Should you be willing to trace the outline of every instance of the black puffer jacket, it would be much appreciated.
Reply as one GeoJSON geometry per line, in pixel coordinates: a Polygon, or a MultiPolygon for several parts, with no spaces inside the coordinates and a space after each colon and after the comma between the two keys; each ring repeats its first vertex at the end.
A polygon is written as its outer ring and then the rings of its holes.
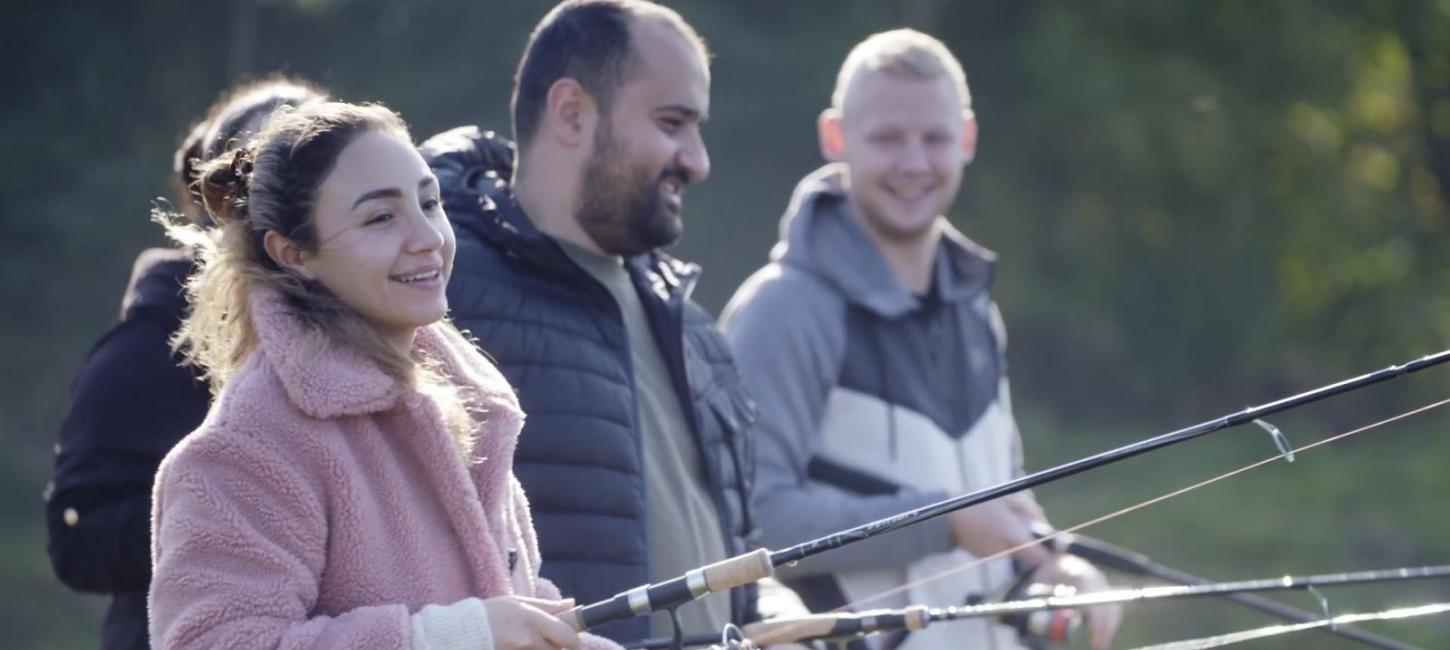
{"type": "MultiPolygon", "coordinates": [[[[457,260],[447,293],[456,324],[476,336],[518,392],[527,417],[514,467],[529,496],[543,557],[542,574],[584,605],[648,582],[648,529],[642,450],[627,333],[617,306],[607,290],[574,264],[554,240],[535,229],[506,189],[514,157],[509,142],[470,127],[439,134],[423,145],[422,153],[437,174],[458,240],[457,260]]],[[[671,342],[662,349],[701,452],[730,552],[739,554],[754,545],[754,523],[749,511],[753,456],[749,447],[755,412],[725,343],[707,312],[687,300],[699,269],[655,251],[626,261],[657,340],[671,342]]],[[[603,627],[599,632],[624,643],[646,637],[649,622],[642,618],[603,627]]],[[[738,590],[731,601],[737,623],[753,618],[754,590],[738,590]]]]}
{"type": "Polygon", "coordinates": [[[169,342],[187,309],[181,285],[194,268],[191,256],[181,250],[153,249],[138,257],[122,307],[121,319],[95,344],[74,383],[60,436],[54,476],[45,505],[49,536],[48,553],[57,576],[72,589],[113,595],[101,632],[101,649],[147,649],[146,593],[150,579],[150,532],[151,488],[158,465],[174,444],[200,424],[210,403],[207,386],[171,352],[169,342]]]}

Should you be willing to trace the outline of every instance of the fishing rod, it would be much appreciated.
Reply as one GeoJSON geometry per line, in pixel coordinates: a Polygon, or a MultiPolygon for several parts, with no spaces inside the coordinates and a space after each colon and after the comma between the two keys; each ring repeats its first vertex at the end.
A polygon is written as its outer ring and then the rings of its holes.
{"type": "MultiPolygon", "coordinates": [[[[1179,585],[1198,586],[1221,584],[1159,563],[1142,554],[1103,541],[1075,534],[1057,533],[1048,538],[1047,545],[1057,552],[1073,554],[1101,567],[1131,575],[1154,578],[1179,585]]],[[[1322,616],[1259,595],[1251,591],[1230,591],[1202,594],[1221,598],[1290,623],[1311,623],[1322,620],[1322,616]]],[[[841,614],[830,632],[836,636],[865,636],[877,630],[910,629],[911,620],[902,618],[901,614],[909,610],[896,613],[875,612],[876,619],[868,624],[858,620],[862,615],[841,614]]],[[[1416,647],[1349,625],[1337,625],[1312,628],[1373,647],[1394,650],[1415,650],[1416,647]]],[[[628,646],[638,650],[658,650],[673,647],[674,639],[652,637],[628,646]]],[[[721,636],[709,634],[683,635],[681,641],[685,647],[709,645],[718,641],[721,636]]],[[[762,645],[778,642],[774,637],[764,638],[759,637],[761,627],[746,626],[746,636],[762,645]]],[[[811,631],[820,631],[820,624],[812,624],[811,631]]]]}
{"type": "MultiPolygon", "coordinates": [[[[1180,585],[1200,585],[1213,584],[1208,579],[1163,565],[1142,554],[1095,539],[1073,534],[1058,533],[1047,544],[1060,552],[1066,552],[1082,558],[1097,566],[1126,574],[1153,578],[1180,585]]],[[[1309,623],[1322,619],[1319,615],[1249,592],[1218,594],[1223,598],[1239,605],[1291,623],[1309,623]]],[[[1316,628],[1326,633],[1353,640],[1365,645],[1390,650],[1415,650],[1413,646],[1349,625],[1316,628]]]]}
{"type": "Polygon", "coordinates": [[[664,582],[643,585],[598,602],[577,607],[558,614],[558,618],[578,631],[663,610],[670,610],[710,593],[725,591],[773,575],[775,568],[950,513],[1211,433],[1431,367],[1450,361],[1450,349],[1410,361],[1230,414],[1021,477],[997,485],[874,521],[777,551],[762,548],[727,559],[664,582]]]}
{"type": "MultiPolygon", "coordinates": [[[[880,632],[923,629],[933,623],[1109,605],[1204,597],[1227,597],[1273,591],[1294,591],[1364,584],[1450,578],[1450,565],[1429,566],[1248,580],[1187,585],[1161,586],[1077,594],[1044,596],[981,604],[934,608],[919,605],[895,610],[884,609],[855,613],[823,614],[777,619],[750,624],[743,628],[743,636],[757,646],[814,641],[842,641],[865,637],[880,632]]],[[[703,634],[684,637],[684,646],[718,643],[722,635],[703,634]]],[[[652,639],[631,647],[640,649],[669,647],[674,640],[652,639]]],[[[1327,612],[1322,616],[1310,616],[1303,623],[1314,623],[1328,618],[1327,612]]]]}
{"type": "Polygon", "coordinates": [[[1284,635],[1312,629],[1340,626],[1371,621],[1396,621],[1412,618],[1450,613],[1450,602],[1435,602],[1422,605],[1396,608],[1379,612],[1343,614],[1333,617],[1292,625],[1276,625],[1202,638],[1185,640],[1140,647],[1136,650],[1202,650],[1284,635]]]}
{"type": "Polygon", "coordinates": [[[1108,605],[1274,591],[1311,590],[1316,588],[1431,579],[1450,577],[1450,565],[1429,566],[1250,580],[1192,585],[1159,586],[1067,595],[1055,595],[992,603],[935,608],[916,606],[898,610],[883,610],[844,614],[825,614],[760,622],[743,627],[745,636],[759,646],[815,640],[834,640],[860,637],[883,631],[920,629],[939,622],[1108,605]]]}

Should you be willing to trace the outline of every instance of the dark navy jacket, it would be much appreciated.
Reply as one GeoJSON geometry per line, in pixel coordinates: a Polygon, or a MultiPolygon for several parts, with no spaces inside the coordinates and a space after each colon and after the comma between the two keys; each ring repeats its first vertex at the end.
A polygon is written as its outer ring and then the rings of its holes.
{"type": "Polygon", "coordinates": [[[93,347],[74,383],[60,434],[55,472],[45,505],[49,536],[48,552],[57,577],[72,589],[113,595],[102,627],[101,649],[147,649],[146,594],[150,579],[150,532],[151,488],[157,468],[171,447],[200,424],[207,411],[210,396],[206,385],[171,352],[169,342],[187,309],[181,286],[194,267],[190,256],[181,250],[152,249],[139,256],[122,307],[121,319],[93,347]]]}
{"type": "MultiPolygon", "coordinates": [[[[458,250],[447,294],[455,323],[476,337],[516,389],[527,418],[516,455],[515,470],[528,495],[543,557],[542,574],[582,604],[598,601],[648,582],[648,525],[641,442],[628,336],[619,309],[606,289],[575,264],[554,240],[538,231],[505,189],[512,170],[512,150],[507,141],[468,127],[437,135],[420,148],[439,178],[447,211],[457,233],[458,250]]],[[[754,546],[754,524],[749,509],[753,459],[749,436],[755,413],[724,341],[707,313],[687,299],[699,269],[654,251],[625,261],[686,412],[698,446],[732,555],[754,546]]],[[[595,630],[622,643],[646,637],[649,621],[640,618],[595,630]]],[[[753,617],[753,589],[739,590],[732,597],[733,615],[738,623],[753,617]]]]}

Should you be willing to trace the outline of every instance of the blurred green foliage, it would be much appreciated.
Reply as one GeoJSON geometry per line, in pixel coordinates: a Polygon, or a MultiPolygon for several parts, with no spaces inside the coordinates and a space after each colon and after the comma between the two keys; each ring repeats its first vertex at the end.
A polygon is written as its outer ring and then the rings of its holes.
{"type": "MultiPolygon", "coordinates": [[[[966,63],[984,136],[952,219],[969,235],[1004,254],[996,292],[1010,325],[1014,382],[1034,468],[1115,445],[1185,422],[1442,348],[1450,338],[1450,209],[1450,0],[1375,0],[1308,3],[875,0],[672,1],[714,48],[710,181],[690,190],[687,235],[675,252],[707,269],[695,298],[715,310],[765,257],[793,183],[818,163],[813,128],[846,50],[868,33],[908,24],[942,37],[966,63]]],[[[0,21],[5,97],[0,103],[0,220],[1,330],[11,342],[0,384],[0,623],[10,648],[81,647],[93,642],[101,601],[69,594],[51,578],[43,551],[40,499],[68,383],[90,344],[113,318],[135,252],[161,240],[146,214],[154,198],[170,193],[170,153],[185,128],[231,80],[281,70],[328,85],[340,99],[383,101],[408,117],[418,138],[464,122],[506,131],[508,82],[528,31],[552,2],[271,0],[20,3],[0,21]]],[[[1273,466],[1105,526],[1101,534],[1191,571],[1227,578],[1444,561],[1450,542],[1438,491],[1445,486],[1444,416],[1374,431],[1375,442],[1336,445],[1291,466],[1273,466]]],[[[1243,433],[1140,459],[1042,492],[1059,525],[1070,524],[1253,460],[1272,448],[1254,433],[1243,433]]],[[[1445,395],[1450,375],[1442,369],[1294,416],[1285,428],[1298,444],[1445,395]]],[[[1262,622],[1211,602],[1129,615],[1128,642],[1217,633],[1262,622]]],[[[1450,635],[1444,621],[1405,623],[1380,628],[1429,645],[1450,635]]],[[[1421,587],[1365,599],[1364,608],[1448,595],[1444,587],[1421,587]]]]}

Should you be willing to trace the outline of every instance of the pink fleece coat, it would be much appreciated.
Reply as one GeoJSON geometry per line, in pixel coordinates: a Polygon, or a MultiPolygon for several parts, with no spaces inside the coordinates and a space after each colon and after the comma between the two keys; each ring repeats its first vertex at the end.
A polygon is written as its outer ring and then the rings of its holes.
{"type": "MultiPolygon", "coordinates": [[[[162,463],[155,486],[149,626],[153,644],[162,648],[350,648],[405,649],[410,646],[410,615],[427,605],[503,595],[558,597],[557,589],[538,576],[539,557],[528,505],[510,467],[523,416],[513,391],[498,371],[452,329],[437,324],[418,330],[414,349],[436,360],[479,409],[477,442],[469,464],[445,424],[435,401],[389,378],[375,365],[349,349],[334,347],[316,354],[305,354],[304,328],[273,291],[261,289],[251,301],[260,347],[224,388],[201,427],[181,442],[162,463]]],[[[618,647],[597,637],[587,637],[586,647],[618,647]]]]}

